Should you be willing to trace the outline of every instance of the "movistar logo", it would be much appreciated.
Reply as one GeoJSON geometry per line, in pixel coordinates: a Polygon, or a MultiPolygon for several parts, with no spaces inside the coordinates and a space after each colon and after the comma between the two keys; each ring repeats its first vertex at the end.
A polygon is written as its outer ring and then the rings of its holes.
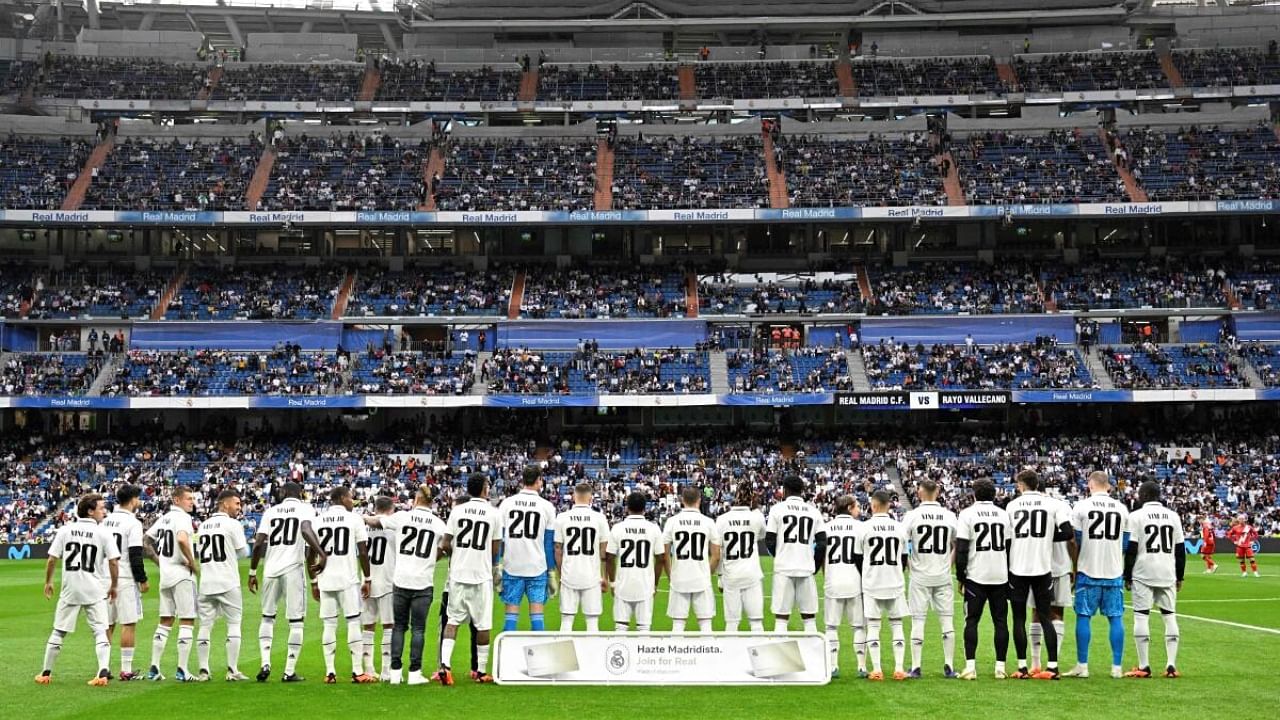
{"type": "Polygon", "coordinates": [[[11,544],[8,549],[8,559],[13,560],[30,559],[32,552],[30,546],[25,544],[20,547],[11,544]]]}
{"type": "Polygon", "coordinates": [[[1186,539],[1184,543],[1187,554],[1198,554],[1203,546],[1203,539],[1186,539]]]}

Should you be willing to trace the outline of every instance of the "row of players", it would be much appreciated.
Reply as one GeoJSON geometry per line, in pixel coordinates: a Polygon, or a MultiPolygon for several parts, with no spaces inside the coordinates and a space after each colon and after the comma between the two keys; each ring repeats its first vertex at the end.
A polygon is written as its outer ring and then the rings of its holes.
{"type": "Polygon", "coordinates": [[[872,516],[864,522],[854,497],[842,497],[828,522],[804,498],[804,482],[794,475],[783,480],[784,499],[765,517],[752,507],[752,491],[743,487],[732,510],[714,520],[700,513],[700,492],[690,486],[681,493],[683,508],[660,528],[645,518],[646,500],[640,493],[628,498],[628,517],[611,528],[593,505],[590,485],[576,487],[573,508],[558,515],[541,494],[541,477],[530,469],[520,492],[494,507],[485,475],[473,475],[445,524],[432,512],[431,489],[421,487],[411,509],[396,512],[391,498],[379,497],[370,516],[358,516],[348,487],[330,492],[331,507],[318,516],[295,482],[282,485],[283,500],[264,513],[250,554],[239,520],[240,497],[230,489],[219,494],[217,510],[194,532],[192,491],[175,487],[170,509],[145,532],[133,513],[140,501],[140,488],[122,487],[108,516],[102,495],[87,495],[77,504],[78,521],[59,530],[49,551],[44,594],[52,599],[54,570],[61,565],[62,586],[38,684],[48,684],[65,636],[83,612],[94,634],[99,671],[89,685],[108,683],[112,631],[121,628],[121,680],[133,680],[133,637],[148,584],[143,555],[156,559],[160,569],[159,617],[147,679],[161,680],[160,663],[176,620],[179,681],[207,681],[212,627],[219,617],[227,623],[227,681],[247,680],[238,668],[242,608],[239,559],[251,555],[250,591],[261,594],[259,682],[269,679],[276,612],[283,603],[289,626],[284,682],[297,682],[310,575],[312,596],[320,602],[327,683],[333,683],[339,621],[345,619],[354,683],[378,682],[373,660],[374,629],[381,623],[381,680],[402,682],[405,635],[410,639],[409,684],[453,683],[451,663],[457,628],[470,623],[476,648],[472,680],[486,682],[495,589],[506,604],[505,629],[515,629],[521,602],[528,597],[533,629],[544,629],[543,605],[558,586],[563,629],[582,611],[588,630],[597,630],[605,592],[612,592],[617,629],[648,630],[657,584],[665,572],[671,581],[668,614],[680,627],[692,612],[701,631],[710,631],[716,605],[711,576],[720,574],[726,627],[763,631],[763,588],[759,544],[774,556],[772,606],[779,631],[798,613],[806,630],[817,631],[817,572],[824,572],[826,630],[837,675],[840,625],[852,625],[859,675],[883,680],[879,637],[884,617],[891,625],[895,680],[920,676],[926,614],[931,608],[941,619],[945,676],[974,680],[978,624],[988,607],[995,627],[996,677],[1005,678],[1011,607],[1018,678],[1057,679],[1064,607],[1074,604],[1079,663],[1065,675],[1087,678],[1091,617],[1100,611],[1109,621],[1114,677],[1122,677],[1124,586],[1132,587],[1138,667],[1128,675],[1148,678],[1149,612],[1156,607],[1165,617],[1166,677],[1177,677],[1176,595],[1186,569],[1182,525],[1177,515],[1160,504],[1157,484],[1145,483],[1133,514],[1110,495],[1111,479],[1103,472],[1089,476],[1091,495],[1074,506],[1039,492],[1039,477],[1031,470],[1016,476],[1020,495],[1001,510],[990,480],[975,484],[976,502],[957,516],[937,503],[938,485],[926,479],[918,489],[922,503],[900,522],[887,514],[893,497],[884,488],[871,494],[872,516]],[[422,674],[423,648],[437,559],[450,557],[439,668],[430,679],[422,674]],[[965,599],[964,670],[954,671],[952,562],[965,599]],[[912,614],[912,671],[905,672],[903,619],[912,614]],[[1026,609],[1033,605],[1034,667],[1027,664],[1026,609]],[[198,673],[187,671],[197,615],[198,673]],[[1048,655],[1043,671],[1038,667],[1041,644],[1048,655]],[[909,602],[904,572],[911,569],[909,602]]]}

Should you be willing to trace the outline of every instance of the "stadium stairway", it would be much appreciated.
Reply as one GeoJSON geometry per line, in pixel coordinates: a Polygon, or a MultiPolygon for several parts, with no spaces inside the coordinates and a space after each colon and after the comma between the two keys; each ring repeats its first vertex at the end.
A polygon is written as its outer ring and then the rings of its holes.
{"type": "Polygon", "coordinates": [[[1138,183],[1130,171],[1122,166],[1116,161],[1114,153],[1110,152],[1112,145],[1109,141],[1108,131],[1104,128],[1099,128],[1098,132],[1103,145],[1111,156],[1113,164],[1122,180],[1126,189],[1130,202],[1139,203],[1144,203],[1148,201],[1148,197],[1145,191],[1138,183]]]}
{"type": "Polygon", "coordinates": [[[1052,294],[1046,294],[1043,279],[1037,278],[1036,282],[1039,295],[1039,299],[1046,312],[1057,312],[1058,308],[1056,302],[1052,294]]]}
{"type": "Polygon", "coordinates": [[[691,318],[695,318],[699,317],[700,303],[698,292],[698,285],[697,274],[689,271],[686,275],[686,317],[691,318]]]}
{"type": "Polygon", "coordinates": [[[507,315],[508,319],[514,320],[520,317],[526,280],[526,274],[524,270],[520,270],[516,274],[513,282],[507,315]]]}
{"type": "Polygon", "coordinates": [[[264,148],[246,193],[246,210],[252,211],[257,209],[268,187],[276,156],[274,149],[269,145],[264,148]]]}
{"type": "Polygon", "coordinates": [[[697,98],[696,79],[694,66],[686,64],[681,64],[678,68],[679,90],[679,98],[682,105],[692,105],[696,104],[697,98]]]}
{"type": "Polygon", "coordinates": [[[847,58],[838,61],[835,70],[839,86],[840,96],[850,103],[857,98],[857,85],[849,62],[847,58]]]}
{"type": "Polygon", "coordinates": [[[998,78],[1003,82],[1011,89],[1017,89],[1019,85],[1015,70],[1011,64],[1006,62],[997,62],[996,67],[998,78]]]}
{"type": "Polygon", "coordinates": [[[891,462],[885,465],[886,476],[889,478],[891,486],[898,496],[902,505],[908,510],[916,508],[916,499],[907,493],[901,479],[901,475],[896,464],[891,462]]]}
{"type": "Polygon", "coordinates": [[[609,143],[604,139],[600,139],[597,144],[596,183],[594,199],[594,210],[601,211],[612,209],[612,184],[614,173],[614,151],[609,147],[609,143]]]}
{"type": "Polygon", "coordinates": [[[114,136],[109,136],[97,145],[90,154],[81,172],[71,186],[61,206],[62,211],[73,211],[78,210],[83,201],[93,178],[94,172],[101,167],[111,152],[114,142],[114,136]]]}
{"type": "Polygon", "coordinates": [[[188,272],[187,268],[183,266],[174,276],[171,280],[150,314],[149,319],[155,321],[164,319],[168,308],[177,292],[184,286],[188,272]]]}
{"type": "Polygon", "coordinates": [[[785,174],[776,161],[775,148],[771,135],[767,132],[762,132],[764,159],[769,185],[770,208],[775,209],[784,209],[789,208],[789,199],[785,174]]]}
{"type": "Polygon", "coordinates": [[[123,362],[126,356],[121,353],[111,353],[106,355],[106,359],[99,373],[86,393],[86,396],[96,397],[101,395],[103,388],[113,380],[116,376],[117,370],[123,362]]]}
{"type": "Polygon", "coordinates": [[[874,297],[869,278],[869,272],[865,263],[860,263],[854,267],[854,272],[856,276],[862,299],[865,303],[869,304],[873,302],[874,297]]]}
{"type": "Polygon", "coordinates": [[[711,392],[717,394],[729,394],[730,386],[726,353],[722,350],[714,350],[709,353],[709,366],[711,386],[711,392]]]}
{"type": "Polygon", "coordinates": [[[1227,307],[1232,310],[1238,310],[1242,309],[1242,305],[1238,297],[1234,291],[1233,284],[1225,277],[1222,281],[1222,290],[1227,303],[1227,307]]]}
{"type": "Polygon", "coordinates": [[[1100,389],[1107,390],[1112,390],[1116,388],[1110,375],[1103,364],[1097,345],[1089,348],[1088,352],[1082,353],[1089,373],[1100,389]]]}
{"type": "Polygon", "coordinates": [[[1273,132],[1278,140],[1280,140],[1280,124],[1275,124],[1277,125],[1273,125],[1273,132]]]}
{"type": "Polygon", "coordinates": [[[361,102],[372,102],[376,96],[381,83],[381,75],[380,70],[375,66],[370,64],[366,66],[357,100],[361,102]]]}
{"type": "Polygon", "coordinates": [[[349,270],[339,287],[331,314],[331,320],[341,320],[344,316],[353,290],[357,281],[358,271],[354,269],[349,270]]]}
{"type": "Polygon", "coordinates": [[[436,211],[436,203],[432,187],[432,179],[439,174],[442,178],[445,167],[444,155],[439,147],[432,147],[427,163],[423,166],[423,179],[424,185],[428,190],[424,201],[418,209],[426,211],[436,211]]]}
{"type": "Polygon", "coordinates": [[[528,70],[523,72],[518,93],[518,102],[525,105],[533,104],[537,100],[538,82],[539,77],[537,67],[532,67],[528,70]]]}
{"type": "Polygon", "coordinates": [[[487,362],[492,358],[493,353],[488,351],[482,351],[477,353],[473,375],[473,384],[470,390],[469,394],[473,396],[482,396],[486,394],[487,388],[482,379],[482,369],[487,362]]]}
{"type": "Polygon", "coordinates": [[[224,72],[223,66],[214,66],[208,72],[206,85],[197,93],[196,100],[207,102],[219,84],[224,72]]]}
{"type": "Polygon", "coordinates": [[[939,166],[946,165],[947,171],[943,177],[943,183],[950,206],[962,206],[966,204],[962,185],[959,178],[958,168],[950,152],[945,150],[935,158],[939,166]]]}
{"type": "Polygon", "coordinates": [[[1168,50],[1158,53],[1160,65],[1172,88],[1181,88],[1185,87],[1185,82],[1181,74],[1173,60],[1172,55],[1168,50]]]}
{"type": "Polygon", "coordinates": [[[857,392],[871,392],[873,389],[868,381],[865,363],[862,352],[857,350],[852,350],[846,354],[850,377],[853,383],[853,389],[857,392]]]}
{"type": "Polygon", "coordinates": [[[1267,388],[1265,381],[1263,380],[1252,363],[1237,353],[1231,352],[1231,360],[1236,363],[1249,388],[1259,390],[1263,390],[1267,388]]]}

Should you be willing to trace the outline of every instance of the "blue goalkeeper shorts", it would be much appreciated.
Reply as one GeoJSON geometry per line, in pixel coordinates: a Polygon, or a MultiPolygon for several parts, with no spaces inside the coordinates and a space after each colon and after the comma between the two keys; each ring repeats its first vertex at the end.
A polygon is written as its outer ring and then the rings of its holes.
{"type": "Polygon", "coordinates": [[[502,602],[506,605],[520,605],[526,595],[531,604],[545,604],[548,597],[548,574],[544,573],[538,576],[528,577],[513,576],[503,571],[502,576],[502,591],[500,595],[502,602]]]}
{"type": "Polygon", "coordinates": [[[1096,580],[1082,574],[1077,576],[1077,581],[1074,600],[1074,610],[1077,615],[1089,617],[1099,613],[1108,618],[1124,617],[1124,592],[1121,578],[1096,580]]]}

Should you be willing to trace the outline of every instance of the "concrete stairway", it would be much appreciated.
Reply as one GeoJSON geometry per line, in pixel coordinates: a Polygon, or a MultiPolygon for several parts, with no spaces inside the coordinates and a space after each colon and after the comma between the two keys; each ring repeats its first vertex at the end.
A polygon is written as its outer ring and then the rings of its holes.
{"type": "Polygon", "coordinates": [[[945,151],[936,156],[936,161],[941,168],[945,162],[948,171],[943,175],[943,182],[947,197],[949,206],[964,206],[966,202],[962,184],[959,178],[958,167],[949,151],[945,151]]]}
{"type": "Polygon", "coordinates": [[[113,137],[108,137],[96,146],[90,154],[83,168],[71,186],[61,206],[62,211],[77,211],[83,202],[88,189],[92,181],[94,171],[102,166],[112,150],[114,142],[113,137]]]}
{"type": "Polygon", "coordinates": [[[208,101],[220,82],[225,70],[220,66],[215,66],[210,69],[207,76],[208,81],[205,86],[197,93],[196,100],[203,101],[208,101]]]}
{"type": "Polygon", "coordinates": [[[1254,366],[1245,358],[1236,353],[1232,353],[1231,358],[1237,365],[1249,388],[1259,390],[1266,389],[1266,384],[1261,377],[1254,366]]]}
{"type": "Polygon", "coordinates": [[[886,474],[890,481],[890,485],[897,494],[903,507],[909,510],[915,508],[917,504],[916,499],[907,492],[896,464],[891,462],[885,466],[886,474]]]}
{"type": "Polygon", "coordinates": [[[776,161],[775,148],[771,135],[767,132],[762,133],[764,157],[769,186],[770,208],[775,209],[784,209],[789,208],[789,201],[785,173],[776,161]]]}
{"type": "Polygon", "coordinates": [[[1086,364],[1090,374],[1100,389],[1109,390],[1115,389],[1115,385],[1103,364],[1102,359],[1097,347],[1093,345],[1087,353],[1083,353],[1086,364]]]}
{"type": "Polygon", "coordinates": [[[837,63],[835,70],[839,86],[839,91],[842,98],[849,99],[853,99],[857,97],[858,90],[856,82],[853,75],[850,63],[846,59],[837,63]]]}
{"type": "Polygon", "coordinates": [[[358,271],[353,269],[349,271],[339,286],[331,314],[331,320],[340,320],[344,317],[353,290],[358,277],[358,271]]]}
{"type": "Polygon", "coordinates": [[[179,269],[165,289],[149,316],[151,320],[155,321],[164,319],[168,308],[176,295],[184,285],[188,274],[188,269],[184,267],[179,269]]]}
{"type": "Polygon", "coordinates": [[[1233,310],[1238,310],[1242,309],[1242,304],[1235,292],[1231,282],[1224,278],[1222,281],[1222,289],[1229,308],[1233,310]]]}
{"type": "Polygon", "coordinates": [[[697,100],[697,89],[694,66],[685,64],[678,67],[679,91],[679,98],[682,104],[695,104],[697,100]]]}
{"type": "Polygon", "coordinates": [[[469,394],[473,396],[481,396],[485,395],[487,389],[485,384],[482,380],[482,375],[481,370],[485,363],[492,358],[493,352],[484,351],[477,353],[474,372],[474,382],[469,394]]]}
{"type": "Polygon", "coordinates": [[[852,350],[847,353],[847,360],[854,389],[857,392],[871,392],[873,389],[870,384],[868,379],[863,355],[861,351],[857,350],[852,350]]]}
{"type": "Polygon", "coordinates": [[[686,317],[691,318],[695,318],[699,317],[700,305],[697,276],[696,272],[688,272],[685,280],[686,298],[686,317]]]}
{"type": "Polygon", "coordinates": [[[999,79],[1012,89],[1017,89],[1019,86],[1019,82],[1013,67],[1010,63],[996,63],[997,74],[999,79]]]}
{"type": "Polygon", "coordinates": [[[1181,88],[1185,87],[1185,82],[1174,62],[1171,53],[1166,51],[1159,54],[1159,61],[1162,69],[1172,88],[1181,88]]]}
{"type": "Polygon", "coordinates": [[[381,74],[379,69],[372,65],[368,65],[365,70],[358,95],[357,100],[363,102],[370,102],[374,100],[380,87],[381,79],[381,74]]]}
{"type": "Polygon", "coordinates": [[[264,149],[246,192],[246,210],[250,211],[257,210],[262,198],[267,190],[276,158],[276,152],[268,145],[264,149]]]}
{"type": "MultiPolygon", "coordinates": [[[[444,155],[439,147],[433,147],[427,162],[423,168],[423,177],[424,187],[431,189],[432,178],[438,175],[443,176],[445,165],[444,155]]],[[[424,202],[418,207],[421,211],[436,211],[436,203],[433,192],[428,191],[424,202]]]]}
{"type": "Polygon", "coordinates": [[[516,274],[513,284],[507,315],[508,319],[514,320],[519,318],[522,304],[526,280],[526,272],[522,270],[516,274]]]}
{"type": "Polygon", "coordinates": [[[599,139],[597,146],[597,154],[594,205],[594,210],[601,211],[612,209],[612,184],[614,173],[614,152],[609,146],[607,140],[599,139]]]}
{"type": "Polygon", "coordinates": [[[869,278],[869,271],[865,263],[859,263],[854,269],[862,298],[865,303],[869,304],[873,302],[874,296],[869,278]]]}
{"type": "Polygon", "coordinates": [[[118,353],[106,354],[106,361],[92,384],[85,395],[93,397],[101,396],[102,390],[116,378],[117,371],[123,364],[125,355],[118,353]]]}
{"type": "Polygon", "coordinates": [[[711,386],[711,392],[717,394],[727,394],[731,391],[725,351],[714,350],[709,353],[709,367],[711,386]]]}
{"type": "Polygon", "coordinates": [[[1138,183],[1130,171],[1116,160],[1115,153],[1110,150],[1108,131],[1103,128],[1099,128],[1099,136],[1103,143],[1104,150],[1108,152],[1118,173],[1122,180],[1126,189],[1126,193],[1130,201],[1134,203],[1144,203],[1148,201],[1148,197],[1145,191],[1138,183]]]}
{"type": "Polygon", "coordinates": [[[538,89],[538,71],[535,67],[523,72],[518,93],[518,101],[521,103],[530,104],[536,101],[538,89]]]}

